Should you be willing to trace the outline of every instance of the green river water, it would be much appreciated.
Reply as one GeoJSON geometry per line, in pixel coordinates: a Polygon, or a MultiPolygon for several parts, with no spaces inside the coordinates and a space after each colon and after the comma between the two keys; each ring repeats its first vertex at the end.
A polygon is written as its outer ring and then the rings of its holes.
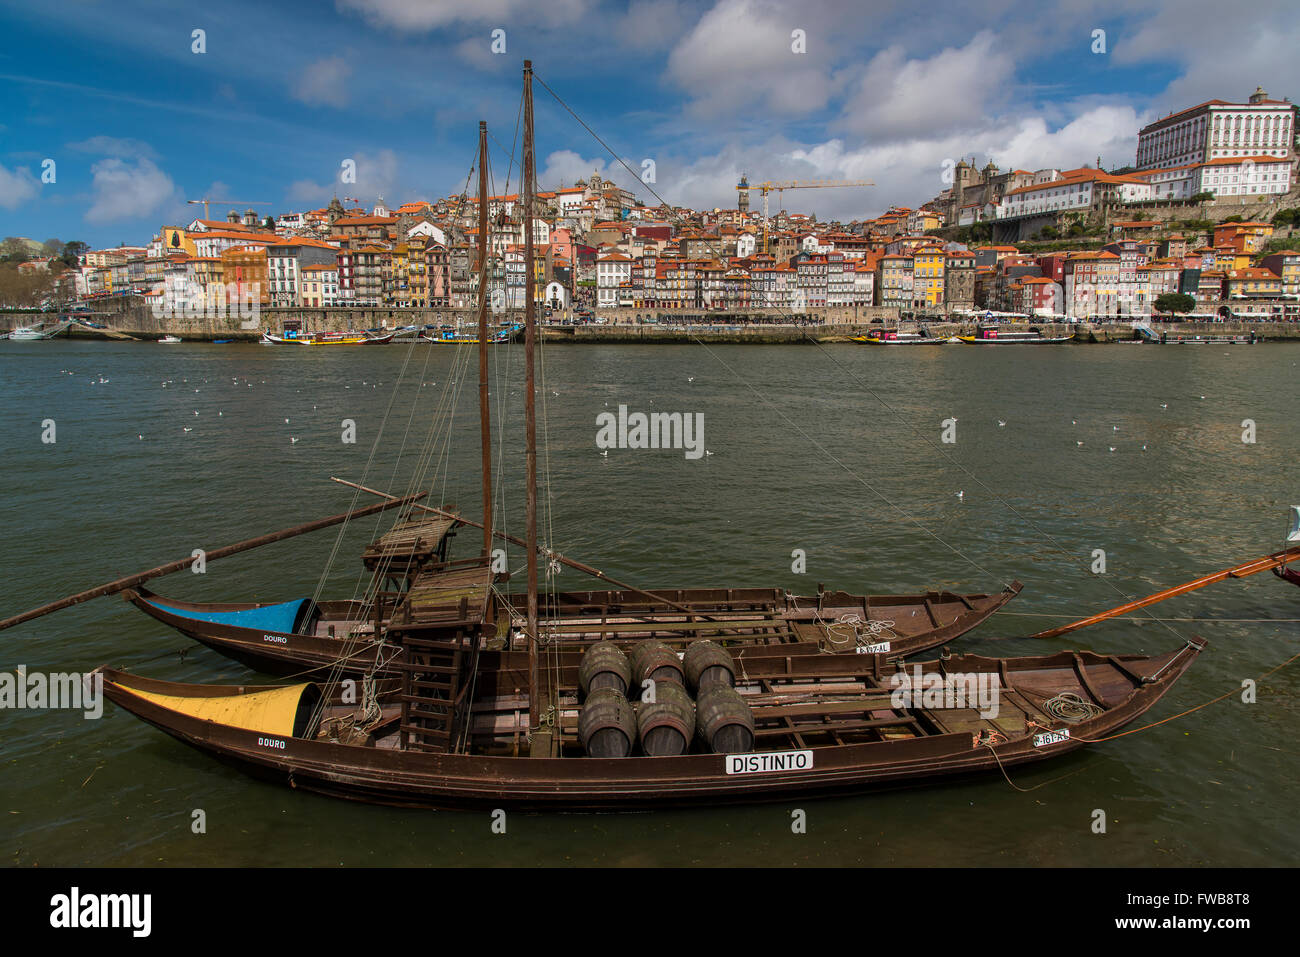
{"type": "MultiPolygon", "coordinates": [[[[761,585],[810,592],[818,582],[846,591],[994,590],[1019,577],[1023,595],[952,649],[1015,655],[1075,647],[1156,654],[1198,633],[1211,647],[1148,717],[1158,720],[1260,678],[1256,704],[1234,697],[1162,726],[1011,773],[1024,794],[995,774],[834,800],[629,814],[510,814],[506,834],[493,834],[488,813],[394,810],[311,796],[243,776],[107,705],[99,721],[65,710],[0,712],[0,853],[9,865],[1085,865],[1293,865],[1300,851],[1294,801],[1300,790],[1300,662],[1263,680],[1260,675],[1300,651],[1300,590],[1267,574],[1221,584],[1152,608],[1155,615],[1204,621],[1112,622],[1049,642],[1024,637],[1068,616],[1082,616],[1281,547],[1287,506],[1300,503],[1299,347],[968,347],[935,348],[837,346],[549,346],[544,352],[544,533],[561,550],[640,586],[761,585]],[[633,411],[703,413],[705,456],[693,461],[680,450],[596,450],[596,416],[623,403],[633,411]],[[956,417],[956,444],[940,443],[943,419],[956,417]],[[1107,574],[1090,572],[1094,549],[1106,550],[1107,574]],[[794,808],[807,812],[807,833],[791,833],[794,808]],[[791,571],[794,549],[807,553],[807,574],[791,571]],[[1106,811],[1107,833],[1092,833],[1093,810],[1106,811]],[[206,812],[206,834],[191,833],[194,810],[206,812]],[[1242,442],[1244,419],[1254,420],[1256,442],[1242,442]]],[[[404,491],[462,351],[432,346],[321,349],[49,341],[0,344],[1,617],[183,555],[346,510],[354,499],[331,475],[404,491]],[[357,444],[341,443],[342,419],[357,422],[357,444]],[[370,449],[391,402],[382,444],[369,466],[370,449]],[[43,421],[54,420],[56,442],[42,442],[43,421]]],[[[0,633],[0,671],[86,671],[104,662],[168,680],[230,682],[264,679],[154,622],[118,599],[106,597],[0,633]]],[[[155,582],[162,595],[200,600],[285,600],[314,593],[349,598],[359,586],[359,549],[380,529],[383,515],[264,548],[155,582]]],[[[522,350],[495,349],[493,401],[504,406],[504,507],[510,531],[522,534],[522,350]]],[[[476,401],[472,368],[455,410],[435,497],[473,511],[479,501],[476,401]]],[[[473,529],[460,537],[460,556],[477,545],[473,529]]],[[[586,587],[583,577],[565,572],[560,587],[586,587]]]]}

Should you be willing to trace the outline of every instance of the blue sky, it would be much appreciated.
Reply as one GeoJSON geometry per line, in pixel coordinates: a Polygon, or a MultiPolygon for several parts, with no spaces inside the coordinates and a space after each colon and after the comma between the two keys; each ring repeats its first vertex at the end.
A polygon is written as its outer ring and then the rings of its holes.
{"type": "MultiPolygon", "coordinates": [[[[412,0],[186,3],[78,0],[49,4],[0,0],[0,235],[84,240],[95,246],[144,243],[163,225],[194,218],[184,200],[206,196],[271,203],[257,210],[274,213],[323,206],[336,191],[371,206],[380,194],[390,203],[459,193],[471,165],[479,119],[486,119],[501,147],[493,158],[502,188],[519,104],[520,69],[523,58],[637,171],[653,159],[657,191],[670,201],[701,207],[734,205],[736,177],[872,179],[874,188],[787,193],[790,207],[842,219],[875,214],[892,204],[915,205],[939,192],[944,161],[971,155],[1022,168],[1130,163],[1139,126],[1157,116],[1210,98],[1243,99],[1260,83],[1277,98],[1300,91],[1294,8],[1266,1],[1229,10],[1208,0],[863,3],[846,0],[636,0],[476,0],[470,4],[412,0]],[[337,184],[343,159],[357,160],[358,183],[337,184]],[[505,54],[492,53],[493,30],[505,30],[505,54]],[[40,182],[45,159],[55,160],[55,183],[40,182]],[[206,53],[192,52],[195,29],[205,30],[206,53]],[[1106,52],[1093,53],[1095,30],[1105,30],[1106,52]],[[793,51],[795,30],[803,31],[805,53],[793,51]]],[[[543,186],[559,186],[596,170],[632,187],[639,185],[538,86],[537,151],[543,186]]]]}

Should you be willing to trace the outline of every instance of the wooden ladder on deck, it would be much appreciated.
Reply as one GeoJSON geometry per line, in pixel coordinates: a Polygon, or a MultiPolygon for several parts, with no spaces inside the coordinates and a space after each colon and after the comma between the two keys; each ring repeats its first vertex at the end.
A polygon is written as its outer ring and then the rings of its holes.
{"type": "Polygon", "coordinates": [[[405,649],[404,661],[398,666],[402,672],[400,735],[402,748],[444,753],[455,750],[462,721],[469,712],[465,702],[468,685],[462,680],[471,650],[462,631],[451,638],[428,639],[408,635],[401,640],[405,649]]]}

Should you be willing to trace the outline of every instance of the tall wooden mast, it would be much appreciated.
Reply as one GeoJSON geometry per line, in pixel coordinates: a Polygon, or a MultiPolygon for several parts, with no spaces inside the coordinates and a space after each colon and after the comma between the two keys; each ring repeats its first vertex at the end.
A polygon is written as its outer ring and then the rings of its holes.
{"type": "Polygon", "coordinates": [[[481,438],[484,553],[490,564],[493,542],[493,531],[491,469],[491,441],[488,387],[488,292],[487,288],[488,268],[488,192],[487,169],[487,126],[485,121],[479,121],[479,203],[478,218],[479,240],[478,245],[480,272],[479,277],[478,331],[479,347],[479,397],[481,438]]]}
{"type": "Polygon", "coordinates": [[[535,191],[534,125],[531,60],[524,61],[523,115],[524,217],[525,247],[524,270],[526,379],[525,398],[526,467],[527,612],[527,632],[529,659],[529,715],[530,731],[536,731],[539,726],[541,689],[537,655],[538,635],[537,469],[535,387],[535,360],[536,318],[533,292],[534,256],[533,227],[535,191]]]}

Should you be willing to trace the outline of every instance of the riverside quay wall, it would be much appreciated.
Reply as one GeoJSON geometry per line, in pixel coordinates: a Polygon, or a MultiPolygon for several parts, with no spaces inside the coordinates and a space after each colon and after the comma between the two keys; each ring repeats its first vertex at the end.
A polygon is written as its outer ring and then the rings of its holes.
{"type": "MultiPolygon", "coordinates": [[[[899,320],[894,308],[871,307],[821,309],[795,317],[777,310],[757,310],[743,314],[635,309],[600,310],[600,322],[572,323],[568,314],[557,313],[544,321],[541,333],[547,341],[576,343],[683,342],[792,343],[818,341],[843,341],[887,327],[915,331],[920,323],[899,320]]],[[[158,316],[138,297],[122,297],[96,301],[89,312],[76,314],[106,326],[110,333],[148,340],[170,335],[196,341],[224,340],[257,341],[263,329],[273,331],[289,328],[312,332],[450,324],[472,327],[478,318],[474,310],[345,307],[329,308],[261,308],[248,315],[158,316]]],[[[1155,334],[1167,333],[1172,337],[1248,335],[1252,332],[1266,340],[1300,340],[1300,321],[1231,321],[1208,322],[1145,322],[1155,334]]],[[[1073,334],[1078,343],[1101,343],[1135,339],[1139,335],[1132,321],[1097,323],[1031,323],[1049,337],[1073,334]]],[[[0,330],[56,319],[56,313],[0,312],[0,330]]],[[[924,322],[931,335],[966,335],[975,332],[978,322],[924,322]]],[[[79,327],[70,332],[75,336],[96,336],[95,330],[79,327]]],[[[492,317],[522,323],[522,313],[492,317]]],[[[1031,324],[1005,324],[1008,330],[1027,329],[1031,324]]]]}

